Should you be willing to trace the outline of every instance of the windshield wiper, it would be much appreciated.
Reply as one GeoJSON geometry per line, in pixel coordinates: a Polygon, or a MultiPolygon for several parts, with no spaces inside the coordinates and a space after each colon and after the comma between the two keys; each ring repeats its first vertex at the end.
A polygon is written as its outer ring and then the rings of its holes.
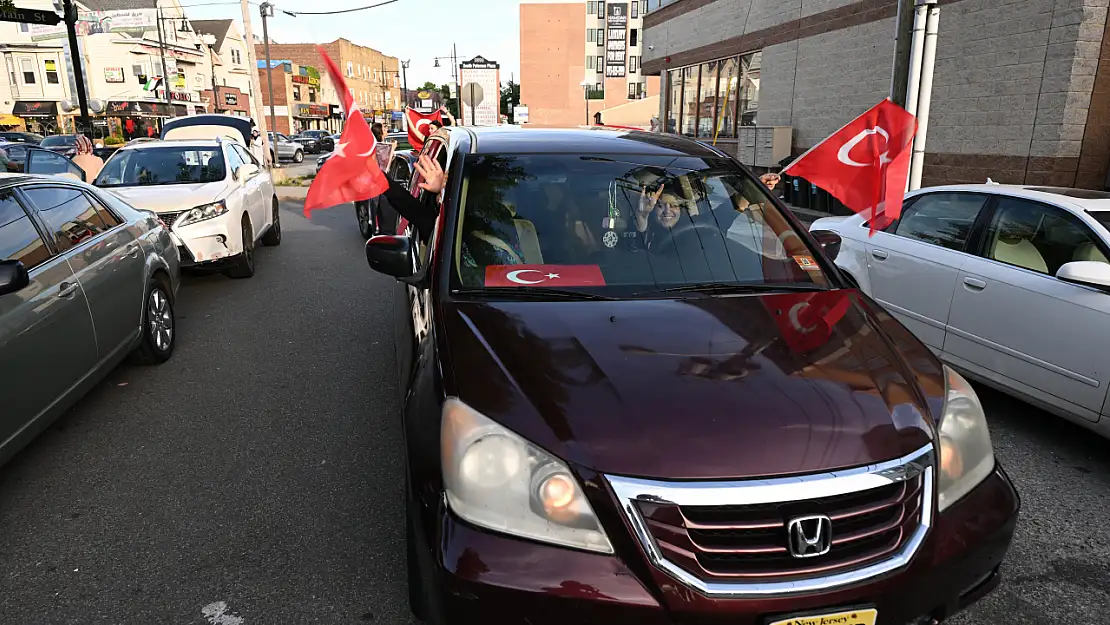
{"type": "Polygon", "coordinates": [[[616,298],[591,293],[540,287],[486,287],[479,289],[456,289],[452,294],[485,296],[492,295],[508,299],[556,299],[576,301],[599,300],[612,300],[616,298]]]}
{"type": "Polygon", "coordinates": [[[745,284],[718,282],[714,283],[708,283],[690,284],[660,289],[659,292],[668,293],[694,292],[712,294],[730,294],[776,292],[807,292],[824,291],[828,289],[813,284],[795,283],[780,284],[770,283],[745,284]]]}

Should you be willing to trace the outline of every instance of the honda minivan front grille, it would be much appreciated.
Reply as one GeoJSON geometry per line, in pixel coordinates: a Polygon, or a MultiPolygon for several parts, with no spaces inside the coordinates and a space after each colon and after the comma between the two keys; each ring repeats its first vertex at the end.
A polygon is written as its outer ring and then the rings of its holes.
{"type": "Polygon", "coordinates": [[[934,473],[931,446],[895,461],[835,473],[789,478],[727,482],[663,482],[608,476],[624,513],[652,562],[683,582],[709,595],[762,596],[818,590],[854,583],[905,566],[922,543],[931,523],[934,473]]]}

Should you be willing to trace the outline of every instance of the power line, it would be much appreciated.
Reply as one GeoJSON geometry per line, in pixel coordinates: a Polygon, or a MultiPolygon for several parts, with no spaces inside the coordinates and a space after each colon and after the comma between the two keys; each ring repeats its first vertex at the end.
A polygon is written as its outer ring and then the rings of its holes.
{"type": "Polygon", "coordinates": [[[317,12],[309,12],[280,10],[284,13],[294,17],[301,15],[331,15],[355,12],[374,8],[398,2],[400,0],[387,0],[376,4],[340,10],[317,12]]]}

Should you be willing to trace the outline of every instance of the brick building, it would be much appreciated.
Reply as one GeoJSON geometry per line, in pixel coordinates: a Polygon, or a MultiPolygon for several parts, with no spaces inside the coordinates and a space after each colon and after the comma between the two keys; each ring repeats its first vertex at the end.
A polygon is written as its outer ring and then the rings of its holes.
{"type": "MultiPolygon", "coordinates": [[[[272,61],[269,77],[273,84],[273,129],[285,134],[295,134],[308,129],[339,131],[339,124],[331,114],[333,106],[326,101],[323,82],[319,73],[314,67],[295,64],[287,60],[272,61]]],[[[259,79],[262,93],[263,113],[269,121],[271,114],[267,73],[264,60],[259,62],[259,79]]]]}
{"type": "MultiPolygon", "coordinates": [[[[1110,30],[1106,2],[1047,0],[942,0],[924,185],[986,181],[1104,188],[1110,163],[1110,30]]],[[[897,0],[652,0],[644,22],[643,71],[664,78],[660,115],[669,127],[690,135],[713,136],[751,163],[751,141],[760,139],[757,129],[777,127],[795,155],[819,141],[889,94],[897,0]]]]}
{"type": "MultiPolygon", "coordinates": [[[[397,57],[391,57],[371,48],[357,45],[343,38],[321,45],[343,72],[356,101],[365,114],[368,120],[390,122],[395,117],[392,112],[402,110],[400,65],[397,57]]],[[[322,61],[314,43],[277,44],[270,43],[270,59],[287,59],[295,64],[322,67],[322,61]]],[[[256,53],[259,58],[266,58],[263,44],[256,44],[256,53]]],[[[324,97],[331,102],[338,102],[333,89],[331,94],[325,92],[324,97]]]]}
{"type": "Polygon", "coordinates": [[[648,126],[659,92],[659,78],[644,76],[640,71],[640,59],[643,53],[641,6],[646,7],[647,1],[608,3],[600,2],[520,4],[521,103],[528,106],[530,123],[548,125],[579,125],[592,122],[594,113],[601,111],[605,123],[648,126]],[[625,108],[634,103],[640,104],[632,114],[618,117],[617,107],[625,108]],[[651,102],[637,103],[645,99],[655,99],[651,102]],[[582,86],[583,81],[589,83],[588,89],[582,86]]]}

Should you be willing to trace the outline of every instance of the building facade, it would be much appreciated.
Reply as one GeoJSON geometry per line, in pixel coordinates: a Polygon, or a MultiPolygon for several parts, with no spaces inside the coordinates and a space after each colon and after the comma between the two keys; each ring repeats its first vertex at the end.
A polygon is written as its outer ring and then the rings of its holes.
{"type": "Polygon", "coordinates": [[[194,31],[202,36],[208,35],[212,37],[211,45],[206,44],[213,81],[200,95],[206,103],[206,110],[210,113],[225,113],[246,116],[251,116],[250,100],[251,84],[246,42],[234,20],[192,20],[191,24],[194,31]]]}
{"type": "Polygon", "coordinates": [[[305,130],[326,130],[339,133],[339,123],[332,114],[334,105],[324,100],[323,82],[320,73],[315,67],[298,65],[289,60],[271,61],[272,67],[267,73],[264,60],[259,62],[259,78],[265,115],[269,121],[271,112],[270,87],[268,81],[272,81],[274,130],[287,135],[296,134],[305,130]]]}
{"type": "Polygon", "coordinates": [[[603,123],[649,126],[650,118],[657,108],[654,101],[631,107],[634,111],[631,116],[623,115],[631,103],[649,98],[658,99],[659,79],[641,72],[641,60],[645,52],[643,26],[648,0],[626,2],[539,3],[520,5],[521,103],[529,107],[529,123],[546,125],[578,125],[593,122],[595,113],[601,112],[603,123]]]}
{"type": "MultiPolygon", "coordinates": [[[[672,0],[650,10],[644,18],[646,49],[642,69],[665,80],[659,113],[671,131],[716,140],[750,164],[766,166],[775,159],[758,148],[788,142],[787,154],[799,155],[890,94],[897,0],[672,0]]],[[[941,0],[933,95],[923,185],[993,181],[1007,183],[1105,188],[1110,157],[1110,41],[1106,2],[1061,2],[1054,0],[941,0]]]]}
{"type": "MultiPolygon", "coordinates": [[[[340,68],[357,103],[368,121],[380,121],[389,126],[400,123],[400,113],[402,109],[400,64],[398,58],[388,56],[372,48],[355,44],[346,39],[338,39],[321,45],[340,68]]],[[[285,59],[300,65],[322,67],[322,61],[315,44],[307,43],[280,44],[270,43],[270,59],[285,59]]],[[[338,104],[339,100],[331,81],[327,80],[324,96],[327,101],[338,104]]],[[[256,44],[256,53],[260,59],[265,58],[265,47],[261,44],[256,44]]]]}

